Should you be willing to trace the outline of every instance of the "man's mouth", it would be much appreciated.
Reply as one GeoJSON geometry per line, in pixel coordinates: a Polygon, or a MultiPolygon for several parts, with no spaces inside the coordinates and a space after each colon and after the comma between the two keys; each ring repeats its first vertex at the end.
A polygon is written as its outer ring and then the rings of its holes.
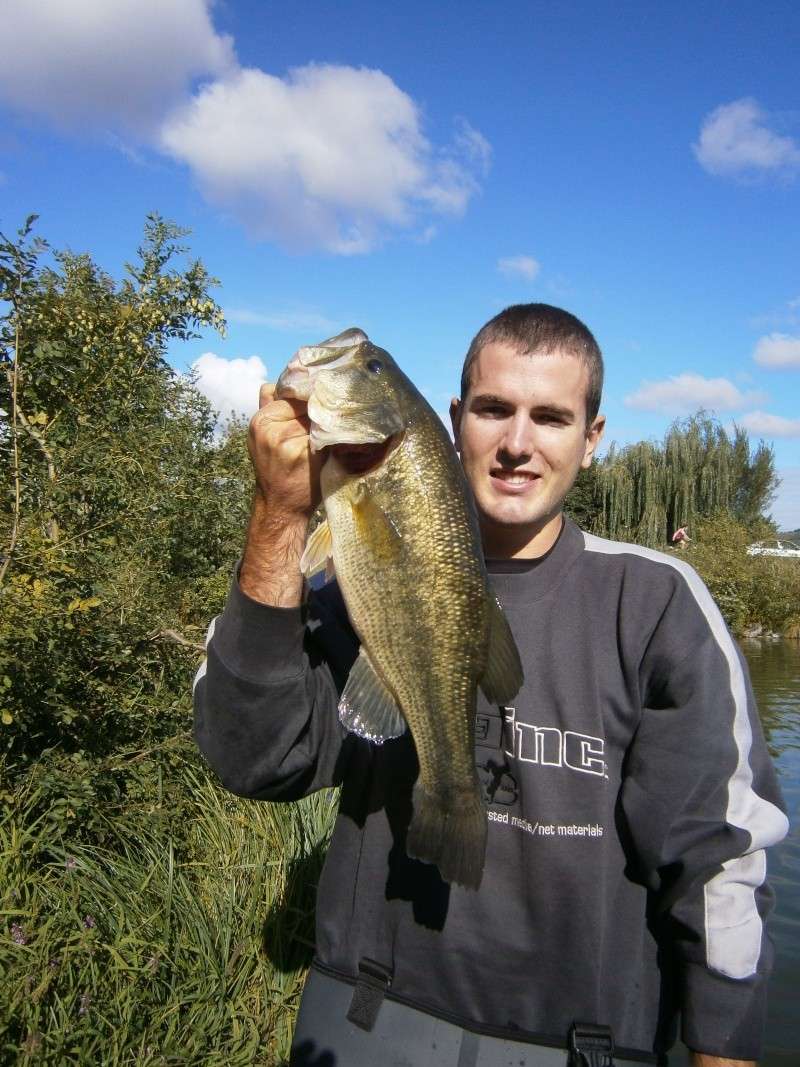
{"type": "Polygon", "coordinates": [[[535,480],[537,476],[531,472],[523,471],[500,469],[491,470],[491,476],[499,479],[510,484],[526,484],[531,481],[535,480]]]}

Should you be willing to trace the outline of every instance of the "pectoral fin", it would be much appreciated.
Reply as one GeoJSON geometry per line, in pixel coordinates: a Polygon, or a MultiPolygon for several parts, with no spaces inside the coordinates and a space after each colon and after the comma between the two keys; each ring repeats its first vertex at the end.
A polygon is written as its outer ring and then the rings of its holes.
{"type": "Polygon", "coordinates": [[[480,682],[480,687],[490,704],[505,704],[517,694],[522,685],[524,677],[517,646],[507,620],[495,598],[489,594],[489,643],[487,665],[480,682]]]}
{"type": "Polygon", "coordinates": [[[331,531],[327,519],[323,519],[313,531],[308,539],[300,561],[300,571],[307,579],[324,569],[327,581],[333,574],[333,549],[331,531]]]}
{"type": "Polygon", "coordinates": [[[384,511],[362,484],[359,488],[352,505],[358,539],[369,543],[373,557],[378,564],[396,562],[403,550],[403,540],[390,516],[384,511]]]}
{"type": "Polygon", "coordinates": [[[388,739],[398,737],[406,731],[407,724],[393,696],[378,676],[363,646],[350,673],[338,706],[340,720],[345,727],[359,736],[379,744],[388,739]]]}

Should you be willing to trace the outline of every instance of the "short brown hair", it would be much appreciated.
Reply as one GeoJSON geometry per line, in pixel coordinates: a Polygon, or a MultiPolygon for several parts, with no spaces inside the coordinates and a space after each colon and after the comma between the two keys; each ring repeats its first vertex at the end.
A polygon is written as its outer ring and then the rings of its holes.
{"type": "Polygon", "coordinates": [[[589,379],[586,398],[586,424],[588,430],[599,412],[604,374],[602,353],[592,333],[578,318],[566,311],[548,304],[532,303],[509,306],[486,323],[472,340],[464,361],[461,379],[461,401],[465,399],[471,383],[472,366],[483,348],[491,343],[506,343],[522,354],[535,354],[546,350],[575,356],[583,361],[588,371],[589,379]]]}

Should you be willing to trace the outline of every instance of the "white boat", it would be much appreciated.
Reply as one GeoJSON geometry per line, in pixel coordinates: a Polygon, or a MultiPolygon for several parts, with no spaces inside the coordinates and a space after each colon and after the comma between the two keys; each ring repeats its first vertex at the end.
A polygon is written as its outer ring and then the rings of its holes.
{"type": "Polygon", "coordinates": [[[755,556],[768,556],[786,558],[795,558],[800,559],[800,546],[788,540],[772,539],[768,539],[749,545],[746,550],[748,555],[755,556]]]}

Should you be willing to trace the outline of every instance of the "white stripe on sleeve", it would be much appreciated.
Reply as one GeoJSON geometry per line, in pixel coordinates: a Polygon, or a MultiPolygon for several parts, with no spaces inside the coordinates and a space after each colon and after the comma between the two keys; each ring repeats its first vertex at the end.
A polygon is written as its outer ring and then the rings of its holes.
{"type": "Polygon", "coordinates": [[[737,764],[729,780],[726,821],[750,834],[751,844],[746,853],[723,864],[723,869],[709,880],[705,887],[705,923],[707,963],[710,967],[732,978],[744,978],[754,973],[760,956],[763,924],[755,903],[755,891],[766,879],[766,862],[764,848],[781,840],[788,832],[788,819],[778,807],[756,794],[752,787],[752,769],[749,762],[752,734],[747,708],[746,684],[737,650],[721,615],[708,590],[693,568],[683,561],[637,545],[611,541],[583,533],[587,551],[608,554],[634,554],[673,568],[681,574],[704,616],[728,666],[734,708],[733,735],[737,752],[737,764]]]}

